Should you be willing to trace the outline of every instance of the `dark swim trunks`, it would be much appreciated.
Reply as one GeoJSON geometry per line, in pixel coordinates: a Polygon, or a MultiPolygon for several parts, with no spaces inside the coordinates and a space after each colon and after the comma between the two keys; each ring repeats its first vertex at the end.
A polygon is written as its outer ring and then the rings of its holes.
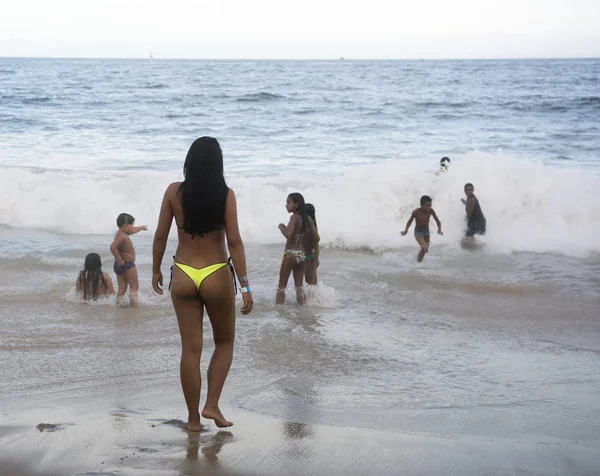
{"type": "Polygon", "coordinates": [[[119,265],[115,260],[113,268],[115,274],[119,275],[123,275],[127,271],[132,268],[135,267],[135,262],[127,262],[122,265],[119,265]]]}
{"type": "Polygon", "coordinates": [[[425,238],[430,237],[430,231],[428,228],[424,229],[419,229],[415,228],[414,232],[414,236],[417,237],[423,237],[425,238]]]}
{"type": "Polygon", "coordinates": [[[467,237],[473,237],[475,234],[484,235],[486,231],[486,222],[484,221],[474,221],[468,223],[466,234],[467,237]]]}

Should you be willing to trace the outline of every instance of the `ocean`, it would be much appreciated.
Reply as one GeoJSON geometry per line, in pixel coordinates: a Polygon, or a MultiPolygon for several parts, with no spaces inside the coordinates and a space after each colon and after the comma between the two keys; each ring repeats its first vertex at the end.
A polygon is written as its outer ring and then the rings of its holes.
{"type": "MultiPolygon", "coordinates": [[[[244,412],[301,424],[359,428],[460,442],[491,441],[538,457],[493,460],[498,473],[479,466],[454,466],[462,474],[593,474],[600,465],[600,77],[600,60],[396,61],[235,61],[0,59],[0,414],[6,426],[30,424],[31,414],[60,415],[75,424],[94,408],[184,418],[185,409],[178,382],[179,336],[170,300],[151,292],[151,244],[163,192],[169,183],[181,179],[186,151],[197,136],[212,135],[222,144],[227,182],[236,191],[240,223],[256,305],[251,315],[237,319],[237,348],[223,400],[227,415],[244,412]],[[308,306],[274,306],[274,299],[284,241],[276,225],[289,219],[283,205],[289,192],[301,192],[315,206],[322,247],[318,286],[308,290],[308,306]],[[150,231],[133,236],[141,285],[141,307],[117,310],[111,299],[85,306],[74,293],[74,282],[88,252],[100,253],[106,271],[112,272],[110,246],[118,213],[128,212],[150,231]],[[431,195],[445,235],[432,235],[431,250],[421,265],[416,262],[418,247],[412,235],[399,235],[421,195],[431,195]],[[463,185],[472,182],[489,226],[475,250],[460,247],[464,227],[463,185]],[[435,175],[442,156],[453,159],[448,173],[435,175]]],[[[172,232],[162,270],[167,275],[177,238],[172,232]]],[[[207,353],[211,350],[210,327],[205,323],[207,353]]],[[[60,455],[44,460],[51,465],[61,461],[60,455]]],[[[261,467],[257,474],[278,474],[261,467]]]]}

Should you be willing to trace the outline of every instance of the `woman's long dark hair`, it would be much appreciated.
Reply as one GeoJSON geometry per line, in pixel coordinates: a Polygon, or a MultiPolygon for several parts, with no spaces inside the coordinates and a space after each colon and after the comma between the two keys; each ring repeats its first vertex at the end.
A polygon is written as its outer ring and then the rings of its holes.
{"type": "Polygon", "coordinates": [[[225,218],[225,208],[228,190],[223,173],[223,160],[222,151],[217,140],[211,137],[201,137],[192,144],[187,154],[183,170],[185,179],[180,186],[184,219],[183,228],[185,232],[194,235],[202,235],[206,233],[224,228],[225,218]]]}
{"type": "Polygon", "coordinates": [[[306,212],[306,206],[304,198],[301,193],[292,193],[287,196],[291,199],[291,201],[297,205],[295,212],[299,213],[301,216],[303,221],[302,225],[301,232],[304,232],[308,223],[308,216],[306,212]]]}
{"type": "Polygon", "coordinates": [[[315,208],[313,204],[307,203],[305,205],[305,209],[306,213],[312,220],[316,228],[318,229],[315,214],[315,208]]]}
{"type": "Polygon", "coordinates": [[[84,264],[84,270],[80,272],[79,279],[80,284],[83,291],[84,300],[88,300],[91,299],[96,300],[98,296],[97,293],[101,281],[105,289],[108,289],[101,267],[102,267],[101,259],[99,255],[95,253],[91,253],[86,256],[84,264]]]}

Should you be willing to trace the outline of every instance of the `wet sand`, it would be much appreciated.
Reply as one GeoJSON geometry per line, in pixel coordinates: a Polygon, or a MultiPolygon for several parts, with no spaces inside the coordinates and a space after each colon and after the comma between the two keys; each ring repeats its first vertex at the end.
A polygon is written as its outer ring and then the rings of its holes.
{"type": "MultiPolygon", "coordinates": [[[[250,316],[238,317],[235,357],[222,399],[224,414],[236,424],[230,431],[218,431],[211,422],[200,435],[189,435],[180,425],[187,416],[179,382],[180,339],[170,299],[157,297],[148,289],[149,263],[140,263],[142,305],[136,309],[117,309],[112,302],[84,305],[68,294],[78,267],[59,264],[41,270],[27,259],[0,269],[9,286],[0,297],[0,476],[140,475],[507,475],[598,475],[600,466],[600,302],[598,292],[600,261],[532,256],[510,258],[484,255],[428,256],[426,265],[414,269],[414,252],[407,255],[329,251],[323,260],[322,286],[309,292],[310,306],[274,306],[273,273],[280,261],[280,248],[249,248],[252,269],[256,269],[256,308],[250,316]],[[41,287],[33,293],[26,291],[32,276],[41,287]],[[412,264],[399,273],[397,268],[405,258],[412,264]],[[516,265],[518,273],[495,274],[516,265]],[[464,276],[457,272],[464,267],[475,270],[464,276]]],[[[213,347],[210,326],[205,318],[202,374],[204,378],[213,347]]]]}
{"type": "MultiPolygon", "coordinates": [[[[121,409],[106,413],[97,413],[78,420],[55,422],[59,427],[41,431],[33,424],[5,425],[0,428],[0,472],[3,476],[16,475],[237,475],[369,475],[434,475],[438,474],[485,475],[532,474],[539,475],[597,475],[600,461],[596,442],[566,444],[549,436],[542,441],[530,441],[526,439],[472,438],[443,438],[347,427],[336,427],[289,422],[241,411],[229,411],[228,415],[237,423],[230,431],[220,431],[209,423],[200,434],[187,433],[180,420],[160,418],[155,412],[121,409]]],[[[53,416],[47,413],[30,412],[25,419],[32,421],[53,416]]]]}

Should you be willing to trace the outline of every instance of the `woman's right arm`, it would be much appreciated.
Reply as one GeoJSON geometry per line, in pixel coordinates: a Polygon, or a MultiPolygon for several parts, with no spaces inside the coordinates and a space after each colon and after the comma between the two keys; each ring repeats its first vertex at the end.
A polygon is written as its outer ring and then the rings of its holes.
{"type": "MultiPolygon", "coordinates": [[[[249,283],[247,275],[246,259],[244,245],[239,230],[237,211],[237,203],[234,191],[230,189],[226,200],[225,221],[225,230],[228,247],[234,267],[238,277],[241,287],[249,287],[249,283]]],[[[250,291],[241,293],[245,305],[242,308],[242,314],[247,314],[252,310],[253,302],[250,291]]]]}
{"type": "Polygon", "coordinates": [[[153,270],[152,284],[154,291],[162,295],[163,278],[161,268],[163,258],[166,246],[173,219],[173,212],[170,200],[176,193],[178,184],[173,182],[165,192],[162,202],[158,222],[153,241],[153,257],[152,272],[153,270]]]}

